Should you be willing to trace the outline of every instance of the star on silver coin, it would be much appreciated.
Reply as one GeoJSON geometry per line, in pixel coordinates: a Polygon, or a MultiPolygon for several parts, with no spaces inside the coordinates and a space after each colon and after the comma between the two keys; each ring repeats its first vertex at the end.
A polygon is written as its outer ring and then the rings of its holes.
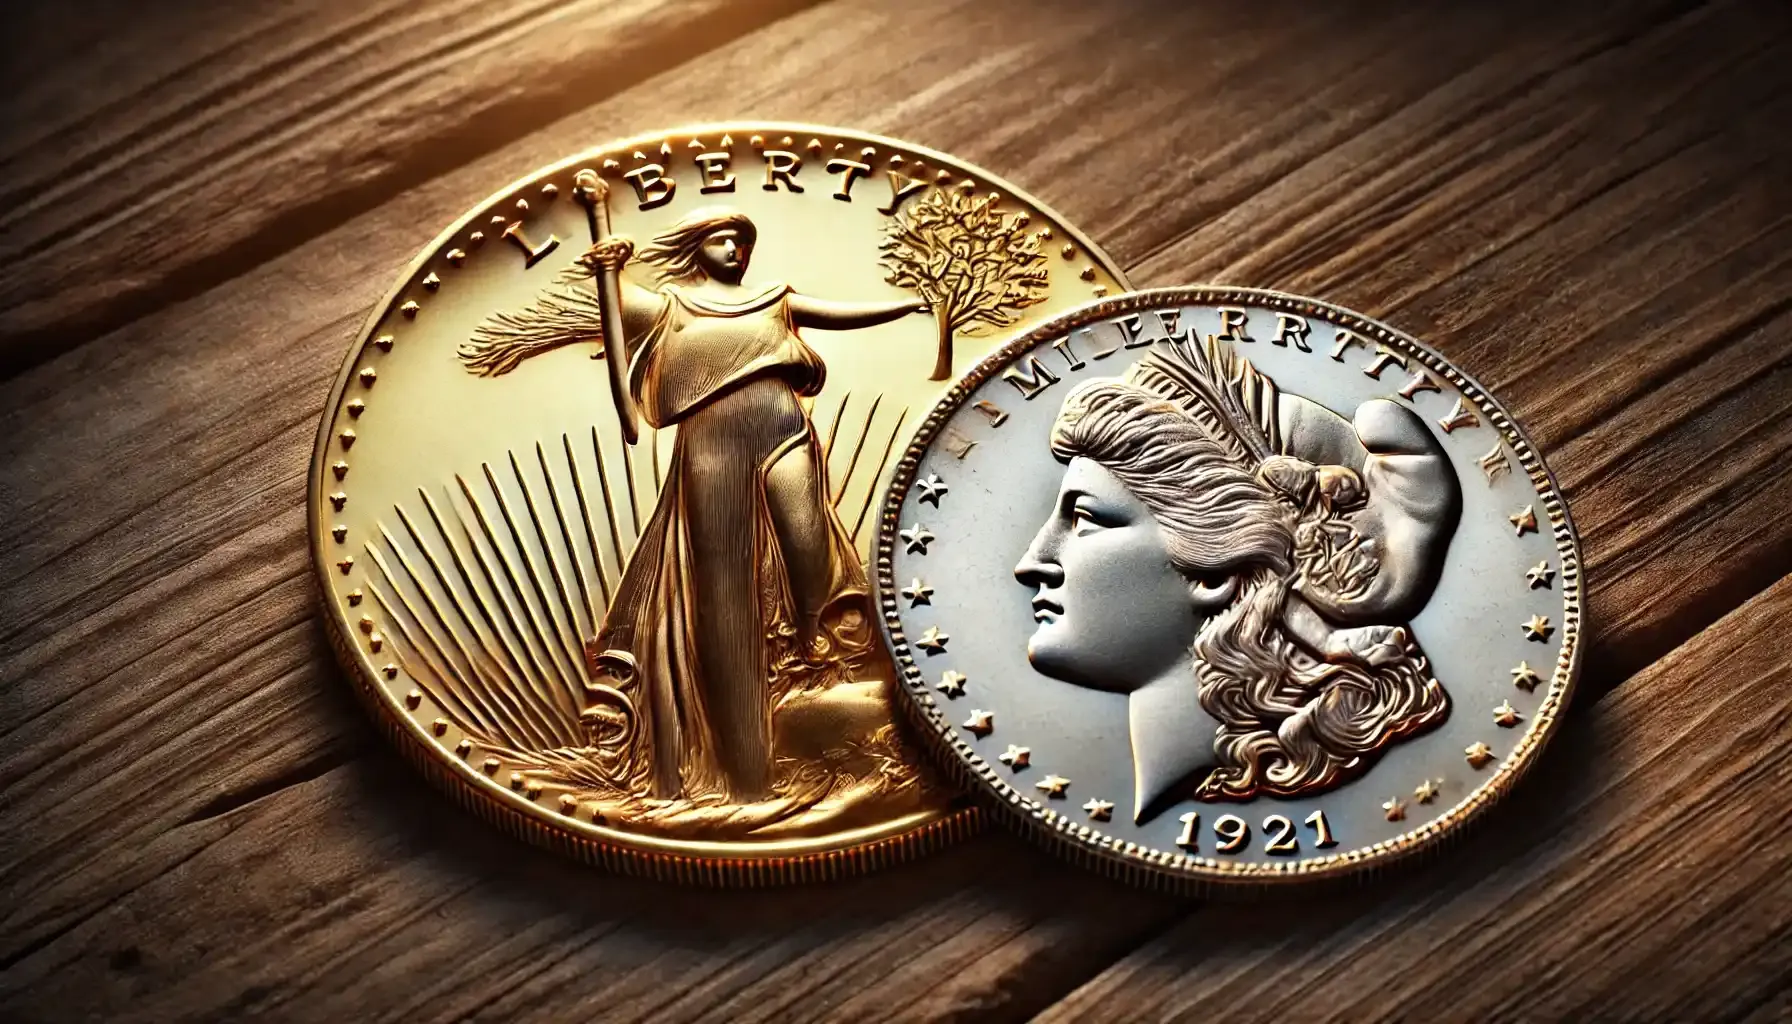
{"type": "Polygon", "coordinates": [[[930,654],[939,654],[944,652],[950,639],[950,635],[941,631],[938,626],[929,626],[920,638],[916,639],[916,646],[926,651],[930,654]]]}
{"type": "Polygon", "coordinates": [[[930,605],[930,598],[934,592],[933,588],[925,584],[919,577],[914,577],[910,585],[903,588],[900,592],[903,597],[909,600],[911,608],[921,605],[930,605]]]}
{"type": "Polygon", "coordinates": [[[905,542],[907,553],[914,553],[927,554],[927,545],[937,538],[924,525],[917,523],[908,528],[900,531],[899,535],[905,542]]]}
{"type": "Polygon", "coordinates": [[[917,481],[916,486],[921,492],[918,501],[922,503],[931,503],[937,508],[943,495],[947,494],[949,489],[937,474],[931,474],[924,479],[917,481]]]}

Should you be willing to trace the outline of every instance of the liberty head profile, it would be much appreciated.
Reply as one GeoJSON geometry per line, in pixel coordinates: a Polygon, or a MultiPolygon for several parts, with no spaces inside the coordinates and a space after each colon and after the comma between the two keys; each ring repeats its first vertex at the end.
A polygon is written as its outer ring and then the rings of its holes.
{"type": "Polygon", "coordinates": [[[1067,396],[1053,425],[1049,445],[1065,468],[1054,504],[1014,571],[1031,591],[1036,627],[1026,646],[1030,663],[1044,675],[1081,686],[1127,694],[1135,782],[1134,821],[1142,824],[1182,798],[1216,801],[1315,794],[1364,774],[1385,748],[1440,724],[1450,703],[1405,621],[1422,608],[1435,587],[1462,507],[1458,480],[1436,438],[1413,412],[1390,400],[1371,400],[1349,420],[1300,396],[1279,393],[1272,381],[1211,339],[1162,344],[1121,377],[1085,381],[1067,396]]]}

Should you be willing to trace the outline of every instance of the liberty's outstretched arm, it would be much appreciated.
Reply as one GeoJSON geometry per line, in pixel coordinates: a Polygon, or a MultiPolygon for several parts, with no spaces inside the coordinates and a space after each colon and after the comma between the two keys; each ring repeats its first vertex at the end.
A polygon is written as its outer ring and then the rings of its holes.
{"type": "Polygon", "coordinates": [[[797,326],[825,330],[847,330],[873,326],[892,321],[913,313],[930,311],[931,307],[925,300],[918,299],[870,303],[836,302],[792,293],[788,300],[788,307],[797,326]]]}

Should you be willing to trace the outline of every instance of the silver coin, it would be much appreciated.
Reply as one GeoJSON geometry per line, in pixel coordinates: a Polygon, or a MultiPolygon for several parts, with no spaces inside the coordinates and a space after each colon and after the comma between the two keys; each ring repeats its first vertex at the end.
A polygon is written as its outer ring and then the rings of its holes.
{"type": "Polygon", "coordinates": [[[1581,613],[1579,546],[1560,493],[1525,434],[1487,391],[1428,347],[1382,324],[1316,300],[1247,289],[1181,288],[1122,294],[1065,314],[1013,340],[969,373],[932,411],[902,461],[882,509],[877,565],[881,621],[896,655],[910,710],[941,756],[971,788],[1057,848],[1108,872],[1174,888],[1343,874],[1432,849],[1513,786],[1554,730],[1577,675],[1581,613]]]}

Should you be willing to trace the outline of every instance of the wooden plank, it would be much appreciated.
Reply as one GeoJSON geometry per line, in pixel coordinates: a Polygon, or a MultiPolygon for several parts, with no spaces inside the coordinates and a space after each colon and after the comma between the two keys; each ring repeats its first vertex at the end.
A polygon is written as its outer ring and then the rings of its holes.
{"type": "Polygon", "coordinates": [[[858,996],[893,970],[909,974],[951,971],[986,952],[973,942],[1064,940],[1085,951],[1107,931],[1099,920],[1103,907],[1118,906],[1133,920],[1146,909],[1143,894],[1095,889],[1072,868],[1044,862],[1013,840],[985,841],[924,864],[811,891],[703,892],[604,876],[511,842],[447,806],[394,757],[381,752],[226,815],[180,827],[160,840],[186,856],[58,941],[10,969],[0,985],[0,1003],[25,1016],[131,1013],[143,1019],[221,1019],[256,1013],[319,1019],[563,1019],[592,1016],[756,1021],[887,1016],[921,993],[919,987],[878,1008],[858,996]]]}
{"type": "Polygon", "coordinates": [[[283,0],[279,3],[174,5],[145,18],[140,6],[87,0],[71,11],[36,15],[14,39],[53,43],[10,75],[16,88],[0,94],[0,119],[17,126],[0,161],[0,374],[31,365],[177,297],[192,296],[441,172],[501,146],[649,76],[778,19],[813,0],[570,0],[507,0],[470,4],[451,0],[283,0]]]}
{"type": "Polygon", "coordinates": [[[1792,989],[1792,843],[1783,824],[1792,806],[1792,660],[1783,635],[1792,614],[1792,578],[1787,578],[1728,615],[1565,726],[1541,772],[1442,863],[1389,877],[1367,890],[1320,903],[1206,906],[1054,1005],[1046,1020],[1224,1019],[1242,1024],[1322,1016],[1354,1020],[1733,1020],[1785,1003],[1792,989]]]}
{"type": "MultiPolygon", "coordinates": [[[[1750,457],[1783,446],[1785,331],[1764,300],[1785,292],[1784,205],[1757,160],[1696,146],[1714,96],[1771,110],[1784,78],[1764,59],[1717,60],[1710,40],[1755,41],[1737,8],[1530,18],[1476,7],[1449,19],[1361,8],[1315,27],[1304,13],[1080,5],[991,51],[988,42],[1032,7],[1006,1],[900,9],[842,2],[790,19],[425,185],[264,266],[0,386],[0,425],[18,451],[0,498],[0,788],[9,811],[0,832],[0,1007],[229,1015],[260,1007],[295,1016],[347,1008],[351,980],[367,991],[364,1014],[548,1015],[573,994],[644,1014],[744,1018],[1031,1013],[1173,919],[1181,908],[1068,871],[999,837],[857,884],[766,895],[688,893],[597,876],[516,846],[450,810],[377,745],[323,656],[303,575],[302,475],[314,417],[350,333],[391,275],[443,219],[543,158],[588,143],[601,125],[726,116],[775,103],[784,116],[843,121],[911,137],[996,166],[1106,240],[1148,280],[1195,278],[1199,259],[1247,263],[1260,245],[1296,266],[1327,267],[1329,294],[1437,339],[1533,421],[1581,395],[1524,370],[1501,341],[1447,330],[1484,295],[1546,299],[1569,325],[1550,357],[1589,379],[1611,374],[1599,397],[1650,436],[1641,467],[1605,446],[1576,448],[1580,419],[1538,438],[1565,474],[1602,459],[1572,493],[1592,558],[1649,568],[1664,550],[1656,511],[1631,504],[1666,472],[1698,473],[1702,440],[1759,421],[1750,457]],[[1407,194],[1409,165],[1371,163],[1407,141],[1520,123],[1590,131],[1578,105],[1587,91],[1648,125],[1643,146],[1566,183],[1542,152],[1506,175],[1533,233],[1495,252],[1479,244],[1433,245],[1417,265],[1400,261],[1464,217],[1503,230],[1512,219],[1424,202],[1430,194],[1496,188],[1480,164],[1449,162],[1407,194]],[[1587,329],[1642,291],[1699,297],[1688,315],[1652,326],[1661,352],[1618,362],[1622,333],[1587,329]],[[1124,89],[1141,98],[1108,130],[1047,116],[1039,95],[1086,99],[1124,89]],[[1721,69],[1701,87],[1649,71],[1688,51],[1721,69]],[[869,51],[892,69],[878,80],[838,79],[824,72],[869,51]],[[1574,287],[1524,292],[1538,267],[1559,259],[1575,273],[1574,287]],[[1206,205],[1169,208],[1188,168],[1206,205]],[[1350,185],[1278,219],[1310,190],[1341,176],[1350,185]],[[1274,226],[1267,240],[1218,229],[1236,208],[1234,227],[1274,226]],[[1188,138],[1239,141],[1188,157],[1188,138]]],[[[1767,493],[1732,487],[1698,499],[1699,530],[1782,539],[1767,493]]],[[[1637,621],[1686,625],[1721,609],[1668,592],[1637,621]]],[[[1249,265],[1250,283],[1289,284],[1296,271],[1249,265]]],[[[1757,569],[1717,558],[1714,590],[1757,569]]],[[[1609,653],[1651,640],[1641,624],[1609,653]]]]}
{"type": "Polygon", "coordinates": [[[298,9],[296,4],[267,3],[250,12],[227,0],[195,0],[161,17],[143,18],[141,7],[126,0],[67,0],[54,4],[15,5],[9,10],[8,31],[0,37],[0,107],[9,130],[2,143],[6,165],[99,112],[110,110],[151,90],[173,71],[256,35],[278,30],[298,9]]]}

